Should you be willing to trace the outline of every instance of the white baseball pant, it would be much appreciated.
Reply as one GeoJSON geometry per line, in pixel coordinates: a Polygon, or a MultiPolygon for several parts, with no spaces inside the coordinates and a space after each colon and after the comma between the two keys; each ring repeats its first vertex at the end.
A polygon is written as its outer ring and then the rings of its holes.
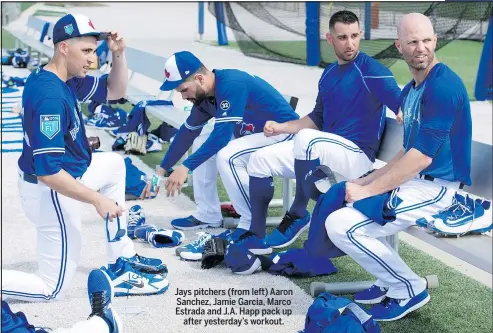
{"type": "MultiPolygon", "coordinates": [[[[202,164],[193,171],[193,179],[194,197],[197,204],[197,211],[193,216],[204,223],[219,223],[222,219],[222,215],[220,209],[220,204],[217,192],[217,176],[219,171],[222,181],[230,199],[235,209],[241,216],[238,227],[248,230],[250,226],[251,218],[251,209],[249,193],[249,176],[247,172],[247,167],[250,157],[254,153],[258,150],[270,145],[285,141],[291,140],[293,135],[284,134],[272,137],[267,137],[262,133],[257,133],[232,140],[214,156],[202,164]]],[[[206,140],[209,134],[204,134],[196,138],[193,145],[194,152],[206,140]]]]}
{"type": "MultiPolygon", "coordinates": [[[[2,296],[8,299],[19,299],[27,301],[44,301],[62,298],[67,291],[74,276],[78,265],[81,249],[81,215],[82,203],[58,193],[42,183],[33,184],[24,180],[20,171],[19,191],[23,208],[30,221],[37,227],[37,259],[39,270],[37,274],[31,274],[23,272],[10,270],[2,270],[2,296]]],[[[123,159],[120,155],[110,152],[100,152],[92,155],[92,160],[90,165],[79,181],[86,186],[94,190],[99,190],[101,194],[116,201],[120,206],[125,204],[125,164],[123,159]]],[[[107,243],[107,249],[108,263],[114,263],[119,256],[130,257],[136,254],[132,241],[126,234],[127,222],[123,215],[120,219],[120,229],[125,229],[125,235],[117,241],[107,243]]],[[[119,227],[115,218],[104,231],[109,239],[114,240],[119,227]]],[[[101,221],[101,225],[105,225],[105,221],[101,221]]]]}
{"type": "MultiPolygon", "coordinates": [[[[97,316],[93,316],[87,320],[78,322],[71,328],[59,328],[51,332],[54,333],[85,333],[89,332],[100,333],[109,333],[109,327],[107,323],[101,318],[97,316]]],[[[123,330],[119,326],[119,333],[123,333],[123,330]]]]}
{"type": "Polygon", "coordinates": [[[347,254],[369,272],[377,278],[376,286],[389,288],[387,297],[399,299],[406,299],[419,294],[426,288],[426,282],[411,270],[404,262],[393,248],[386,242],[384,238],[402,231],[415,224],[416,219],[432,215],[449,206],[460,184],[437,179],[432,181],[415,178],[404,184],[397,189],[397,196],[403,200],[396,210],[396,220],[383,226],[374,222],[357,210],[351,207],[344,207],[334,212],[327,217],[325,226],[329,237],[336,246],[347,254]]]}
{"type": "Polygon", "coordinates": [[[359,177],[373,168],[373,164],[363,151],[355,144],[349,140],[337,135],[312,129],[303,129],[296,136],[294,140],[280,143],[263,148],[254,153],[248,165],[248,172],[250,176],[261,178],[279,176],[286,178],[295,178],[294,165],[294,159],[305,160],[309,160],[320,159],[320,164],[328,166],[334,171],[349,179],[354,179],[359,177]]]}

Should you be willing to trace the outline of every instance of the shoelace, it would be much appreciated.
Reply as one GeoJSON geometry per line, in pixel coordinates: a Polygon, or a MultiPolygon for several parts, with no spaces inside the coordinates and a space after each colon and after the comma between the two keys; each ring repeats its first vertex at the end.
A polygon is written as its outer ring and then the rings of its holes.
{"type": "Polygon", "coordinates": [[[288,213],[290,212],[286,212],[286,213],[278,227],[278,230],[283,234],[290,228],[294,221],[293,217],[288,213]]]}
{"type": "Polygon", "coordinates": [[[105,306],[107,302],[106,292],[102,291],[98,291],[100,292],[96,292],[92,293],[92,300],[91,305],[92,311],[89,317],[91,317],[100,313],[101,313],[105,306]]]}
{"type": "Polygon", "coordinates": [[[210,234],[209,234],[205,232],[200,232],[196,234],[200,237],[199,238],[192,242],[187,245],[189,245],[194,248],[199,248],[203,246],[209,238],[210,234]]]}
{"type": "Polygon", "coordinates": [[[130,212],[128,218],[128,226],[136,226],[136,225],[140,218],[141,218],[140,213],[134,213],[130,212]]]}

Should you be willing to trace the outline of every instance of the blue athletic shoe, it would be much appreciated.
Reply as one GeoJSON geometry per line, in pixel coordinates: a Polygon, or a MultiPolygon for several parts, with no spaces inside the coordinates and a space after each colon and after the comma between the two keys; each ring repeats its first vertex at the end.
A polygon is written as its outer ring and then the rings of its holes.
{"type": "Polygon", "coordinates": [[[158,231],[158,228],[154,225],[142,225],[136,228],[135,229],[134,234],[136,239],[141,239],[139,240],[147,241],[148,239],[148,235],[152,232],[158,231]]]}
{"type": "Polygon", "coordinates": [[[261,260],[254,254],[248,249],[243,246],[236,244],[232,244],[227,247],[224,258],[226,266],[230,268],[233,273],[243,275],[249,275],[253,273],[258,270],[261,266],[261,260]]]}
{"type": "Polygon", "coordinates": [[[424,291],[417,295],[411,298],[399,300],[391,298],[387,298],[381,303],[374,306],[370,309],[370,312],[373,316],[374,320],[379,321],[393,321],[401,318],[405,316],[409,313],[420,308],[430,301],[430,297],[426,289],[424,291]]]}
{"type": "Polygon", "coordinates": [[[376,286],[377,285],[373,285],[368,289],[364,290],[354,295],[354,302],[356,302],[362,304],[377,304],[381,302],[385,299],[388,288],[376,286]]]}
{"type": "Polygon", "coordinates": [[[129,261],[124,258],[120,257],[112,267],[107,269],[102,268],[108,275],[112,281],[112,283],[114,290],[115,296],[143,295],[162,294],[169,288],[169,282],[162,274],[150,274],[137,270],[129,261]]]}
{"type": "Polygon", "coordinates": [[[104,320],[108,324],[109,332],[112,333],[118,333],[122,325],[118,316],[112,305],[112,299],[114,292],[111,277],[102,269],[97,269],[90,272],[87,284],[89,301],[91,306],[92,311],[89,317],[98,316],[104,320]]]}
{"type": "Polygon", "coordinates": [[[203,253],[205,243],[213,237],[211,234],[204,232],[197,233],[198,237],[196,240],[184,246],[180,247],[175,250],[175,254],[185,260],[197,261],[202,259],[202,251],[203,253]]]}
{"type": "MultiPolygon", "coordinates": [[[[129,263],[134,269],[143,273],[150,274],[156,274],[167,275],[168,271],[167,266],[163,263],[161,259],[155,258],[149,258],[141,256],[137,254],[130,258],[120,257],[118,260],[124,261],[129,263]]],[[[116,263],[108,265],[108,268],[114,270],[117,264],[116,263]]]]}
{"type": "Polygon", "coordinates": [[[240,236],[238,240],[234,241],[234,245],[239,245],[247,249],[252,253],[256,255],[264,255],[272,253],[272,248],[262,239],[258,237],[250,231],[247,231],[240,236]]]}
{"type": "Polygon", "coordinates": [[[135,238],[135,230],[136,228],[145,224],[145,216],[144,209],[139,205],[135,205],[131,207],[130,207],[128,215],[127,236],[133,239],[135,238]]]}
{"type": "Polygon", "coordinates": [[[147,233],[147,240],[149,244],[156,248],[160,248],[173,247],[180,245],[185,238],[185,236],[183,232],[176,230],[170,230],[160,229],[158,230],[147,233]]]}
{"type": "Polygon", "coordinates": [[[229,230],[227,230],[220,234],[213,237],[216,237],[224,239],[230,243],[232,243],[238,241],[240,237],[248,231],[249,230],[246,230],[241,228],[237,228],[233,231],[229,230]]]}
{"type": "Polygon", "coordinates": [[[274,248],[281,248],[286,247],[293,243],[301,234],[304,231],[309,228],[310,222],[310,214],[307,210],[304,217],[296,219],[287,211],[280,224],[271,234],[266,237],[267,244],[274,248]]]}
{"type": "Polygon", "coordinates": [[[206,223],[202,222],[191,215],[188,217],[175,219],[171,221],[171,225],[175,228],[181,230],[185,230],[204,229],[209,227],[216,228],[220,227],[221,223],[214,224],[206,223]]]}
{"type": "Polygon", "coordinates": [[[481,199],[473,199],[466,194],[466,197],[456,192],[451,205],[431,216],[421,218],[416,220],[416,224],[420,227],[426,228],[434,232],[445,235],[464,235],[470,233],[483,233],[491,230],[493,226],[491,222],[491,218],[484,217],[485,211],[490,209],[491,202],[481,199]]]}

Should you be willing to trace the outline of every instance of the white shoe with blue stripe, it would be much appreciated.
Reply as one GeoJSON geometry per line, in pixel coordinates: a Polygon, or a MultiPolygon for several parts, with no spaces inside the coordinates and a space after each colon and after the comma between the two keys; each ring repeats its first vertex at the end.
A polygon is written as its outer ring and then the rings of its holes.
{"type": "Polygon", "coordinates": [[[115,296],[146,295],[161,294],[167,291],[170,282],[161,274],[147,274],[136,270],[128,261],[122,260],[120,257],[111,269],[102,268],[108,275],[111,278],[115,296]]]}
{"type": "Polygon", "coordinates": [[[475,199],[466,194],[466,197],[458,193],[454,196],[452,204],[448,207],[431,216],[420,218],[415,223],[420,227],[426,228],[431,231],[443,235],[449,235],[460,236],[471,233],[483,233],[492,230],[493,224],[491,217],[491,209],[490,211],[491,202],[480,198],[475,199]]]}

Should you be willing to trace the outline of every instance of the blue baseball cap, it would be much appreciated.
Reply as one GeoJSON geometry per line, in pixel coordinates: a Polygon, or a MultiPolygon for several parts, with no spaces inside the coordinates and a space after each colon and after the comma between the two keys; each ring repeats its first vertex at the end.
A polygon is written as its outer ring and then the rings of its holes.
{"type": "Polygon", "coordinates": [[[169,91],[175,89],[189,77],[195,73],[202,65],[201,61],[194,55],[188,51],[182,51],[174,54],[168,58],[165,64],[165,80],[160,89],[163,91],[169,91]]]}
{"type": "Polygon", "coordinates": [[[97,40],[101,40],[106,39],[107,35],[106,33],[102,33],[96,30],[93,24],[89,18],[83,15],[77,14],[67,14],[58,20],[55,24],[53,31],[53,44],[72,38],[84,36],[94,36],[97,40]]]}

